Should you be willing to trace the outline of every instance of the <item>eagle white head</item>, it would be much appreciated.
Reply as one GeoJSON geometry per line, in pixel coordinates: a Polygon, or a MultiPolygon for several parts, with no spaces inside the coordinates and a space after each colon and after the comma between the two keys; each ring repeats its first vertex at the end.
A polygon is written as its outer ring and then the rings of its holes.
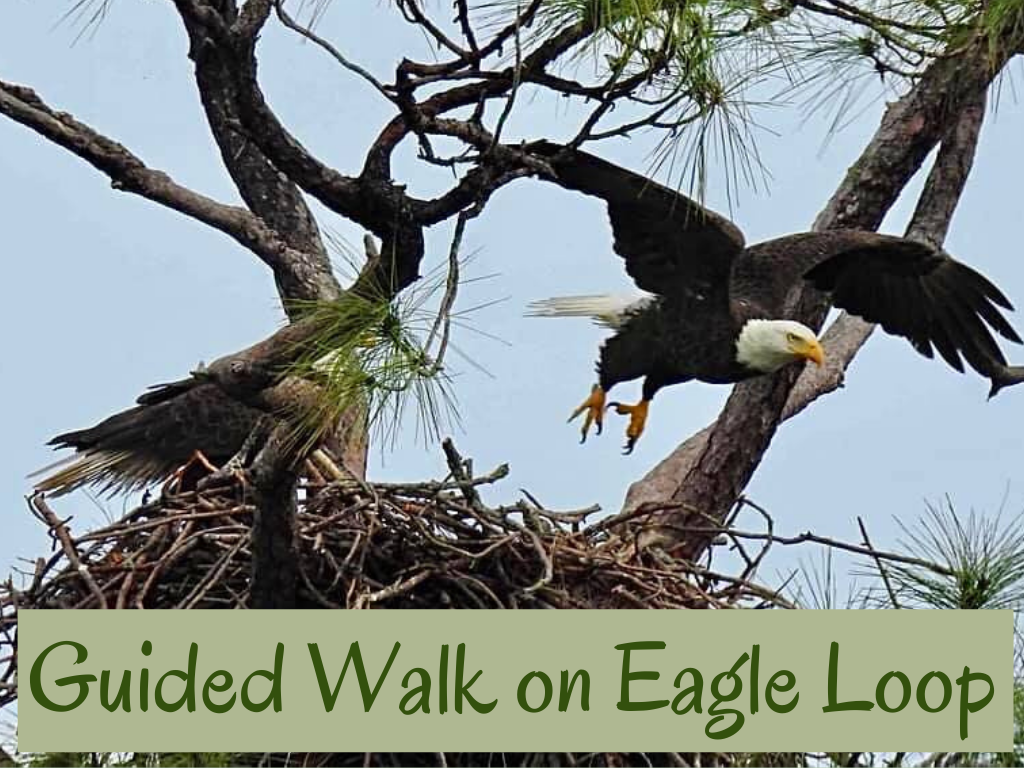
{"type": "Polygon", "coordinates": [[[810,360],[821,366],[824,361],[824,351],[814,331],[799,322],[787,320],[767,320],[755,319],[747,322],[742,328],[736,340],[737,362],[764,373],[771,373],[790,363],[802,360],[810,360]]]}

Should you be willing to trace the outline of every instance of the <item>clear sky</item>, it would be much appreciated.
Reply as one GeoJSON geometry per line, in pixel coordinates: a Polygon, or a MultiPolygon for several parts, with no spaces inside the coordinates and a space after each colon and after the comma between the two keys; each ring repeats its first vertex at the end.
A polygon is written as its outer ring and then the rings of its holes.
{"type": "MultiPolygon", "coordinates": [[[[265,337],[283,321],[270,273],[256,258],[223,235],[142,199],[114,191],[91,167],[5,118],[0,118],[0,226],[4,273],[0,283],[1,373],[5,409],[0,444],[0,565],[5,573],[19,560],[46,552],[48,540],[25,506],[29,473],[57,457],[44,443],[59,432],[86,427],[127,406],[149,385],[181,377],[195,366],[265,337]]],[[[468,285],[459,297],[461,307],[502,299],[470,316],[474,325],[504,342],[462,330],[453,342],[488,371],[489,376],[452,356],[464,426],[453,438],[482,472],[508,461],[513,475],[487,498],[509,500],[522,486],[550,507],[580,507],[596,502],[616,512],[627,487],[685,437],[712,420],[729,389],[689,383],[659,393],[645,434],[631,457],[620,455],[625,420],[610,414],[603,436],[578,445],[578,426],[565,424],[567,415],[590,390],[601,331],[584,320],[522,318],[525,303],[552,295],[627,290],[632,286],[611,246],[610,230],[601,203],[529,179],[502,190],[468,230],[464,247],[475,254],[466,277],[495,276],[468,285]]],[[[844,390],[821,400],[781,429],[748,494],[773,513],[780,534],[806,531],[856,540],[856,515],[864,517],[877,547],[891,546],[898,534],[892,515],[911,520],[946,493],[963,510],[1019,512],[1024,506],[1024,386],[986,402],[987,382],[920,357],[903,341],[877,334],[853,364],[844,390]]],[[[225,201],[238,200],[203,121],[183,32],[169,3],[114,2],[103,25],[74,44],[77,27],[55,23],[70,5],[22,1],[6,3],[0,30],[0,78],[36,88],[44,99],[116,139],[184,184],[225,201]]],[[[743,186],[731,214],[752,242],[807,229],[875,128],[885,102],[880,97],[826,145],[827,118],[804,119],[794,106],[758,110],[758,148],[772,179],[766,191],[743,186]]],[[[271,105],[302,142],[343,172],[357,169],[367,145],[390,114],[388,105],[318,50],[271,24],[261,43],[261,81],[271,105]]],[[[997,110],[986,123],[973,173],[947,239],[947,249],[988,275],[1024,311],[1024,263],[1019,252],[1024,156],[1019,149],[1024,110],[1005,81],[997,110]]],[[[423,52],[424,42],[385,3],[333,2],[318,31],[386,80],[404,52],[423,52]]],[[[370,472],[374,479],[425,479],[445,474],[440,448],[423,448],[410,421],[395,450],[373,452],[370,472]]],[[[573,126],[559,100],[538,99],[519,112],[508,136],[564,136],[573,126]]],[[[54,505],[79,530],[125,508],[119,498],[103,509],[79,491],[54,505]]],[[[423,170],[406,147],[395,173],[418,195],[440,190],[449,180],[435,170],[423,170]]],[[[644,172],[653,136],[598,147],[607,158],[644,172]]],[[[357,246],[363,232],[317,206],[321,223],[357,246]]],[[[450,229],[431,230],[426,269],[444,262],[450,229]]],[[[902,233],[914,200],[907,194],[885,222],[884,231],[902,233]]],[[[788,568],[814,554],[808,550],[776,554],[775,567],[788,568]]],[[[728,213],[723,185],[713,182],[707,203],[728,213]]],[[[638,381],[614,391],[627,402],[640,392],[638,381]]],[[[1024,349],[1007,345],[1008,356],[1024,364],[1024,349]]],[[[1010,319],[1024,333],[1020,311],[1010,319]]]]}

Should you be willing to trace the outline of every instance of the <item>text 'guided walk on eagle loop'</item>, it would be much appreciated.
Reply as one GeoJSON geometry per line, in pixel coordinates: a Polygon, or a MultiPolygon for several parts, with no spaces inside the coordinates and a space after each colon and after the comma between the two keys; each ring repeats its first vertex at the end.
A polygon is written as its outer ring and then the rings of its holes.
{"type": "Polygon", "coordinates": [[[1009,611],[409,611],[22,611],[19,617],[19,747],[24,751],[582,751],[742,750],[747,751],[1007,751],[1012,743],[1013,625],[1009,611]]]}

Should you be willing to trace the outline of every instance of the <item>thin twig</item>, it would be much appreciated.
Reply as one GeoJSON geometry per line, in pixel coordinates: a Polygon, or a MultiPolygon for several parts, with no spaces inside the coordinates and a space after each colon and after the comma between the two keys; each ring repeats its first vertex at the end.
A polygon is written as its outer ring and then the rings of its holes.
{"type": "Polygon", "coordinates": [[[36,493],[27,499],[30,507],[39,519],[45,522],[54,536],[59,540],[61,547],[71,566],[84,582],[98,603],[99,608],[104,609],[108,607],[106,597],[95,580],[88,568],[80,559],[76,548],[65,525],[49,507],[45,501],[42,493],[36,493]]]}
{"type": "Polygon", "coordinates": [[[399,103],[397,97],[366,69],[346,58],[337,48],[308,28],[295,21],[284,9],[282,0],[274,0],[275,11],[282,24],[323,49],[343,67],[363,79],[386,99],[395,104],[399,103]]]}
{"type": "Polygon", "coordinates": [[[873,557],[886,589],[892,605],[896,609],[901,608],[894,589],[886,569],[883,562],[883,558],[875,551],[870,541],[865,524],[859,515],[857,520],[863,539],[865,546],[873,553],[873,557]]]}

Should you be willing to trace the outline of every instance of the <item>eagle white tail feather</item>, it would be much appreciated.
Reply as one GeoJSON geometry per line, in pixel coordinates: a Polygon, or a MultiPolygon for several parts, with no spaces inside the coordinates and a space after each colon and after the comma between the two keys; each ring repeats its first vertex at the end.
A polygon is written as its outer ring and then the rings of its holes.
{"type": "Polygon", "coordinates": [[[652,301],[654,295],[646,293],[633,293],[631,294],[601,294],[555,297],[531,302],[528,306],[531,311],[526,312],[526,317],[588,317],[594,320],[597,324],[617,330],[629,315],[643,308],[652,301]]]}

